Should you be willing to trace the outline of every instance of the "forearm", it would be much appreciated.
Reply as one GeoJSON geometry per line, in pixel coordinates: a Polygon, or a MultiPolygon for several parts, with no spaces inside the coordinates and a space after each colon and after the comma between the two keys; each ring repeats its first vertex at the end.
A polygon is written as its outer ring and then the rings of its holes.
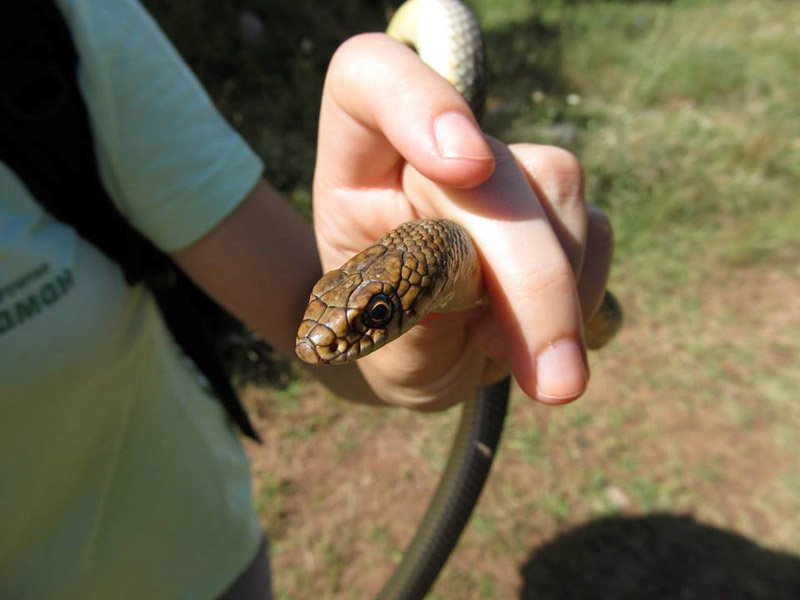
{"type": "MultiPolygon", "coordinates": [[[[310,289],[322,273],[312,227],[268,184],[261,180],[234,212],[210,232],[189,247],[175,253],[173,258],[209,294],[286,356],[293,357],[296,328],[302,317],[310,289]]],[[[370,403],[379,402],[354,365],[335,368],[311,368],[312,373],[334,392],[347,399],[370,403]]]]}

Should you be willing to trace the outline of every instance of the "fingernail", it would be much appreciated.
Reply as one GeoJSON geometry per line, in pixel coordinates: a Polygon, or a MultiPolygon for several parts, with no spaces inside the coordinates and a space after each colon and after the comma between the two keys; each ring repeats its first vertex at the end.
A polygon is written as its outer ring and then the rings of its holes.
{"type": "Polygon", "coordinates": [[[439,154],[444,158],[463,158],[475,160],[493,160],[493,156],[482,134],[473,122],[465,115],[458,113],[446,113],[439,116],[434,123],[434,131],[439,154]]]}
{"type": "Polygon", "coordinates": [[[548,346],[538,355],[536,376],[537,386],[537,397],[540,401],[548,403],[562,403],[575,399],[584,392],[588,381],[588,373],[580,346],[573,339],[563,339],[548,346]]]}

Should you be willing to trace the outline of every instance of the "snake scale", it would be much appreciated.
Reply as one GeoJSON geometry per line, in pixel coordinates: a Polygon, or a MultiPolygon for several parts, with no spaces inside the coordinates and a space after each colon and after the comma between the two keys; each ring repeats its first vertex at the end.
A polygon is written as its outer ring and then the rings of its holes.
{"type": "MultiPolygon", "coordinates": [[[[296,354],[306,363],[332,365],[347,363],[365,356],[402,335],[428,313],[469,309],[485,302],[479,258],[469,235],[459,224],[443,219],[423,219],[402,224],[336,269],[324,274],[314,287],[297,335],[296,354]]],[[[382,600],[416,600],[424,598],[453,549],[476,504],[490,468],[500,437],[507,408],[510,379],[479,389],[474,398],[464,401],[461,419],[447,465],[428,508],[397,569],[378,597],[382,600]]],[[[421,58],[455,86],[479,116],[485,96],[485,55],[480,28],[474,14],[458,0],[409,0],[397,10],[386,32],[418,51],[421,58]]],[[[599,348],[613,336],[621,324],[621,307],[607,291],[601,307],[586,326],[586,338],[589,348],[599,348]]]]}

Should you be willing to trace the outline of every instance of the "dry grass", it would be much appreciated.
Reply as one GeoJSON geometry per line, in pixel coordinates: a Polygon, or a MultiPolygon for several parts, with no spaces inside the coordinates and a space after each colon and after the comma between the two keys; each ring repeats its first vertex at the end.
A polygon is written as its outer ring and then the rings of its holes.
{"type": "MultiPolygon", "coordinates": [[[[749,269],[698,290],[698,318],[665,327],[634,307],[628,327],[614,345],[593,359],[594,380],[587,398],[569,407],[552,410],[515,394],[496,468],[470,526],[431,598],[509,598],[523,591],[537,597],[542,565],[528,558],[563,543],[564,533],[609,516],[673,514],[691,515],[682,545],[698,544],[696,560],[707,560],[702,543],[714,535],[711,525],[732,533],[736,543],[752,540],[776,550],[800,552],[800,484],[796,451],[800,412],[791,401],[800,379],[794,365],[800,352],[800,301],[786,302],[786,298],[800,298],[800,279],[797,274],[749,269]]],[[[446,457],[456,415],[423,416],[341,405],[309,385],[296,393],[288,409],[285,398],[265,390],[253,390],[250,399],[268,442],[265,448],[251,447],[258,497],[265,499],[265,525],[273,536],[276,576],[281,598],[363,598],[373,596],[388,577],[425,506],[446,457]]],[[[596,573],[573,583],[576,598],[593,597],[596,573]]],[[[564,564],[547,565],[549,582],[560,580],[564,564]]],[[[775,561],[765,560],[768,565],[753,575],[774,577],[775,561]]],[[[764,595],[735,597],[786,598],[768,586],[764,595]]],[[[638,598],[672,597],[641,593],[638,598]]],[[[729,559],[738,565],[735,547],[729,559]]]]}

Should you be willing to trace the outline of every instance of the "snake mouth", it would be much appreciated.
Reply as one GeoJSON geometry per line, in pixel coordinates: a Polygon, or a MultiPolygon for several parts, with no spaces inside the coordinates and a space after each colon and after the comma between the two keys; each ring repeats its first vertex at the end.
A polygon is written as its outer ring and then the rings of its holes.
{"type": "MultiPolygon", "coordinates": [[[[348,339],[336,338],[328,343],[328,339],[315,339],[313,332],[297,336],[295,350],[297,356],[304,362],[314,365],[339,365],[348,363],[363,357],[384,345],[389,341],[388,332],[384,329],[369,329],[362,333],[352,331],[348,339]]],[[[317,326],[322,327],[324,332],[327,328],[323,326],[317,326]]]]}

